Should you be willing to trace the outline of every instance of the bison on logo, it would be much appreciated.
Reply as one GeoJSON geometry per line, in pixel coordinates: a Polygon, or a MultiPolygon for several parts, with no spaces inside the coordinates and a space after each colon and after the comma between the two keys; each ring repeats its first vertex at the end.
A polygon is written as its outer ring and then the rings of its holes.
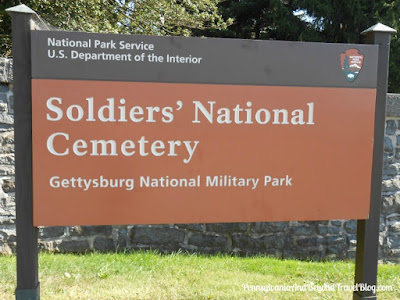
{"type": "Polygon", "coordinates": [[[340,55],[341,66],[346,78],[349,82],[353,82],[357,77],[363,65],[364,55],[360,54],[358,50],[356,49],[349,49],[342,53],[340,55]]]}

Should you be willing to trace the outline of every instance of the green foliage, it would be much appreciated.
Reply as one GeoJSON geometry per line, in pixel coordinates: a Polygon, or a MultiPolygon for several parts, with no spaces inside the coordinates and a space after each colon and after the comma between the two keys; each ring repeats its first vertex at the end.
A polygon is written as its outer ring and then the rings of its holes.
{"type": "MultiPolygon", "coordinates": [[[[400,0],[382,0],[378,1],[362,0],[343,1],[339,0],[186,0],[93,0],[89,1],[81,0],[27,0],[22,2],[36,11],[42,18],[55,27],[67,30],[135,34],[198,36],[209,36],[254,39],[267,39],[348,43],[363,43],[361,31],[379,22],[396,29],[398,33],[392,36],[389,78],[389,91],[400,93],[400,0]]],[[[12,0],[1,0],[0,5],[0,56],[11,56],[10,19],[3,10],[18,4],[22,1],[12,0]]]]}
{"type": "Polygon", "coordinates": [[[306,10],[309,15],[315,17],[314,26],[319,40],[326,42],[349,43],[363,43],[363,37],[360,32],[377,23],[380,22],[397,30],[396,34],[392,35],[390,54],[389,77],[389,92],[393,92],[400,93],[400,31],[400,4],[399,0],[382,0],[378,1],[362,0],[347,1],[335,0],[300,0],[294,1],[298,8],[306,10]]]}
{"type": "Polygon", "coordinates": [[[400,5],[399,0],[393,0],[391,1],[380,1],[377,10],[377,14],[376,19],[382,23],[395,29],[397,32],[396,34],[392,34],[390,53],[389,70],[389,92],[393,92],[400,93],[400,5]]]}
{"type": "Polygon", "coordinates": [[[121,23],[127,32],[132,33],[158,35],[173,35],[188,36],[192,35],[192,30],[200,29],[213,28],[217,30],[225,29],[228,25],[218,13],[218,6],[219,0],[196,0],[198,1],[184,0],[180,1],[176,0],[142,0],[138,1],[118,1],[118,6],[117,10],[122,17],[121,23]]]}
{"type": "Polygon", "coordinates": [[[0,56],[11,56],[11,21],[4,9],[23,3],[31,8],[49,24],[59,29],[92,32],[101,32],[135,34],[170,35],[177,35],[190,36],[193,30],[212,28],[219,30],[227,27],[228,23],[224,21],[218,13],[218,0],[199,0],[195,1],[187,0],[140,0],[136,1],[114,0],[59,0],[55,1],[45,0],[29,0],[23,1],[3,0],[0,4],[0,39],[1,45],[0,56]]]}
{"type": "Polygon", "coordinates": [[[308,40],[311,38],[307,35],[314,35],[312,26],[293,14],[297,6],[288,1],[274,0],[267,1],[263,0],[229,0],[221,2],[219,6],[221,13],[224,18],[233,18],[233,24],[228,29],[221,31],[207,30],[197,34],[203,34],[207,36],[212,36],[238,38],[251,39],[267,39],[290,40],[308,40]]]}
{"type": "MultiPolygon", "coordinates": [[[[287,260],[257,256],[249,257],[239,257],[227,255],[209,255],[174,253],[167,255],[154,252],[139,251],[128,253],[92,253],[83,255],[39,253],[39,275],[41,287],[41,295],[43,299],[74,299],[94,299],[99,300],[108,299],[255,299],[307,300],[312,299],[351,299],[353,293],[349,290],[320,292],[314,291],[292,292],[274,291],[268,292],[252,291],[244,288],[245,285],[256,285],[260,286],[273,285],[301,286],[307,284],[317,286],[337,284],[348,286],[352,284],[354,279],[354,263],[346,261],[322,262],[287,260]]],[[[16,280],[16,256],[0,256],[0,299],[14,299],[16,280]]],[[[392,286],[393,292],[378,292],[378,299],[400,299],[400,265],[380,265],[378,267],[378,285],[392,286]]]]}
{"type": "Polygon", "coordinates": [[[400,18],[400,0],[383,0],[379,1],[363,0],[354,0],[350,1],[334,0],[226,0],[219,5],[221,13],[224,18],[230,17],[234,20],[233,24],[223,31],[208,30],[196,33],[200,35],[254,39],[270,39],[325,42],[346,43],[363,43],[363,37],[360,32],[379,22],[396,29],[398,33],[392,36],[391,47],[391,55],[389,75],[389,91],[400,93],[400,40],[399,36],[400,18]]]}
{"type": "MultiPolygon", "coordinates": [[[[51,25],[57,28],[69,30],[95,31],[98,32],[118,32],[117,27],[117,23],[120,18],[113,8],[114,4],[108,1],[95,0],[89,1],[81,0],[65,1],[31,0],[22,2],[34,10],[47,22],[51,25]]],[[[7,8],[20,4],[20,1],[7,0],[0,3],[0,36],[2,48],[1,47],[0,56],[11,56],[11,19],[4,10],[7,8]]]]}

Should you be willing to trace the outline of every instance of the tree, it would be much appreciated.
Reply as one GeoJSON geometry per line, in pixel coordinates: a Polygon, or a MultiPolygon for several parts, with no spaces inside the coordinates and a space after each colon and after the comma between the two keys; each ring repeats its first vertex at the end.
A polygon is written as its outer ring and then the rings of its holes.
{"type": "MultiPolygon", "coordinates": [[[[364,0],[343,1],[339,0],[177,0],[94,0],[90,1],[80,0],[61,0],[55,1],[39,0],[22,1],[36,11],[44,19],[54,27],[66,30],[75,30],[79,31],[161,35],[206,36],[255,39],[267,39],[348,43],[362,43],[363,39],[359,32],[379,22],[383,23],[396,29],[398,33],[392,36],[389,76],[389,92],[400,92],[400,28],[400,9],[399,0],[382,0],[378,1],[364,0]]],[[[10,19],[3,10],[20,3],[15,0],[3,0],[0,5],[0,41],[2,46],[0,56],[11,56],[10,19]]]]}
{"type": "Polygon", "coordinates": [[[399,35],[400,23],[400,4],[398,0],[383,0],[379,1],[363,0],[344,1],[338,0],[299,0],[294,2],[298,9],[306,10],[307,14],[313,17],[313,24],[319,40],[326,42],[351,43],[363,43],[363,37],[360,32],[377,23],[380,22],[397,30],[396,34],[392,35],[391,42],[389,72],[389,84],[388,88],[389,92],[393,92],[400,93],[400,39],[399,35]]]}
{"type": "Polygon", "coordinates": [[[0,56],[11,56],[11,21],[9,16],[5,13],[5,9],[19,4],[22,2],[34,10],[48,23],[54,27],[65,30],[74,30],[78,31],[135,34],[170,35],[177,35],[190,36],[193,30],[212,28],[217,30],[225,29],[228,24],[218,13],[218,6],[219,0],[199,0],[195,1],[187,0],[139,0],[135,1],[115,0],[59,0],[55,1],[37,0],[18,1],[14,0],[3,0],[0,4],[0,40],[2,47],[0,51],[0,56]]]}
{"type": "Polygon", "coordinates": [[[233,17],[233,24],[226,29],[217,31],[212,29],[196,32],[197,35],[254,39],[269,39],[326,42],[347,43],[363,43],[363,38],[359,33],[378,22],[383,23],[397,30],[397,34],[392,36],[389,78],[389,92],[400,92],[400,44],[399,32],[400,22],[400,7],[399,0],[383,0],[379,1],[361,0],[344,1],[340,0],[228,0],[220,3],[219,8],[223,18],[233,17]]]}
{"type": "Polygon", "coordinates": [[[224,18],[233,18],[233,24],[224,30],[217,31],[212,29],[195,33],[201,35],[212,36],[251,39],[266,39],[289,40],[307,40],[311,39],[308,35],[312,34],[315,40],[314,30],[311,25],[303,21],[293,13],[297,6],[288,1],[274,0],[267,1],[263,0],[228,0],[220,3],[219,7],[221,13],[224,18]]]}

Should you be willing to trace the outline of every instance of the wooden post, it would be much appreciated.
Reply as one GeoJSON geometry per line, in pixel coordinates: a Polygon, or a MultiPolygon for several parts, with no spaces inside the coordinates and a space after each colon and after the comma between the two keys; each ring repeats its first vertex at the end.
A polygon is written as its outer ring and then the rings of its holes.
{"type": "Polygon", "coordinates": [[[379,45],[377,89],[375,117],[374,140],[374,146],[372,168],[370,209],[369,220],[357,220],[357,247],[356,252],[355,289],[353,296],[353,300],[366,299],[377,299],[376,293],[377,281],[378,254],[379,242],[379,229],[381,205],[382,172],[383,160],[383,154],[386,98],[388,81],[389,52],[390,48],[390,34],[396,32],[395,30],[382,24],[378,23],[361,33],[366,35],[366,43],[379,45]]]}
{"type": "Polygon", "coordinates": [[[17,257],[17,277],[16,300],[35,300],[40,299],[40,293],[38,277],[38,229],[33,226],[33,201],[32,192],[33,188],[32,179],[32,118],[31,87],[31,22],[36,13],[28,7],[24,5],[19,5],[5,10],[12,16],[12,45],[14,81],[15,146],[16,206],[17,257]]]}

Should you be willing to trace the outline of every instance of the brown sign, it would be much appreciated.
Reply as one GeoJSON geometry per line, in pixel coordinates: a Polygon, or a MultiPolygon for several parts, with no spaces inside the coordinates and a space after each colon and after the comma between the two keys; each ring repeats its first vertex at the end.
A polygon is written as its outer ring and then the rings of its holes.
{"type": "MultiPolygon", "coordinates": [[[[176,61],[183,57],[181,65],[150,62],[145,51],[143,64],[132,63],[131,72],[136,75],[147,66],[159,65],[163,73],[147,73],[147,82],[96,80],[76,77],[74,68],[63,74],[62,66],[71,60],[72,49],[80,42],[81,63],[82,74],[91,73],[84,68],[105,66],[107,54],[128,54],[108,47],[118,44],[116,40],[103,45],[104,50],[90,52],[106,35],[89,35],[63,43],[43,38],[33,39],[33,51],[47,55],[42,62],[43,69],[33,63],[34,72],[32,85],[33,121],[34,225],[83,225],[229,222],[343,219],[364,219],[368,217],[369,209],[376,91],[371,78],[376,77],[375,47],[357,47],[362,54],[363,70],[352,83],[343,76],[341,53],[346,53],[346,45],[336,46],[334,57],[304,57],[302,66],[291,65],[294,74],[303,68],[304,76],[298,79],[301,84],[250,85],[245,83],[247,70],[228,75],[232,83],[207,84],[204,80],[212,51],[212,38],[209,47],[195,54],[180,53],[176,61]],[[319,60],[327,62],[323,72],[329,72],[338,85],[303,83],[304,78],[313,77],[314,63],[319,60]],[[46,74],[53,60],[61,69],[56,81],[46,74]],[[55,50],[57,58],[38,50],[55,50]],[[196,80],[189,79],[198,69],[196,80]],[[195,64],[193,57],[203,58],[195,64]]],[[[268,63],[274,61],[270,68],[289,73],[288,77],[295,81],[287,64],[277,65],[276,60],[284,62],[282,57],[270,57],[256,67],[268,74],[268,63]]],[[[168,38],[155,39],[152,50],[144,50],[163,58],[176,53],[171,47],[167,53],[157,51],[164,40],[174,45],[168,38]]],[[[289,43],[290,47],[282,48],[281,52],[299,51],[306,54],[305,43],[289,43]]],[[[133,59],[143,43],[130,41],[133,59]]],[[[185,39],[181,39],[176,49],[185,49],[185,39]]],[[[266,42],[258,47],[280,48],[266,42]]],[[[118,71],[103,69],[104,77],[118,71]]],[[[247,50],[255,51],[250,41],[247,50]]],[[[191,43],[202,39],[187,39],[191,43]]]]}

